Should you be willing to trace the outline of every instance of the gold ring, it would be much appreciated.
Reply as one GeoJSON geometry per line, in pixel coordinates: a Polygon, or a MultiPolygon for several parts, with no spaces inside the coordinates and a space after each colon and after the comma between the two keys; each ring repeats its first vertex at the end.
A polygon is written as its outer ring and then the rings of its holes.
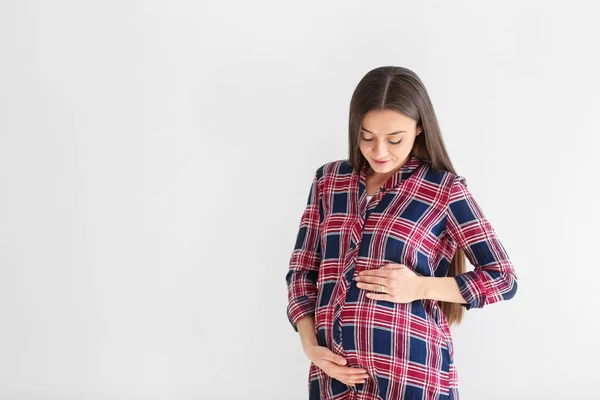
{"type": "Polygon", "coordinates": [[[383,284],[382,286],[381,284],[381,293],[385,293],[384,288],[383,284]]]}

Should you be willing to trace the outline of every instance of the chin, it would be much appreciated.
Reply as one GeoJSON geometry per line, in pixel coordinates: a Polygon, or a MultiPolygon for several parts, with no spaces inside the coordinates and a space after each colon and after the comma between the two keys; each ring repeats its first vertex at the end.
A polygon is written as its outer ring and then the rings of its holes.
{"type": "Polygon", "coordinates": [[[390,171],[394,168],[391,166],[386,166],[388,165],[383,166],[379,166],[371,164],[371,168],[375,171],[379,173],[385,173],[390,171]]]}

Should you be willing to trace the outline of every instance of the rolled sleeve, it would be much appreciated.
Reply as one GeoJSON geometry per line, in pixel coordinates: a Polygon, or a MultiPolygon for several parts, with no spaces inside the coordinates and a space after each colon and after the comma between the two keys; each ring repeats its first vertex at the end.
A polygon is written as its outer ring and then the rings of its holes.
{"type": "Polygon", "coordinates": [[[320,167],[315,173],[308,197],[305,210],[302,215],[294,249],[291,255],[286,279],[288,291],[288,304],[287,311],[289,322],[297,332],[297,321],[308,314],[314,313],[316,308],[318,271],[321,260],[320,225],[322,218],[322,205],[319,193],[319,179],[322,175],[323,167],[320,167]]]}
{"type": "Polygon", "coordinates": [[[474,266],[474,270],[457,275],[454,278],[466,303],[461,304],[468,310],[472,308],[480,308],[493,303],[513,298],[518,288],[517,277],[512,263],[507,252],[497,236],[493,227],[467,187],[466,179],[461,176],[456,176],[451,188],[447,214],[447,233],[464,252],[470,263],[474,266]]]}

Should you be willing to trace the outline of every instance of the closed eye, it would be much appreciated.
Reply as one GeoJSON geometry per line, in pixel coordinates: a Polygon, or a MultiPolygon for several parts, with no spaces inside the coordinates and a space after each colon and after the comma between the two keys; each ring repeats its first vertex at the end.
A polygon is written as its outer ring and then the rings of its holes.
{"type": "MultiPolygon", "coordinates": [[[[398,144],[403,140],[401,139],[395,142],[391,141],[387,141],[391,144],[395,144],[394,145],[398,144]]],[[[362,140],[365,140],[363,141],[369,142],[373,140],[373,138],[369,139],[367,139],[363,137],[362,136],[362,140]]]]}

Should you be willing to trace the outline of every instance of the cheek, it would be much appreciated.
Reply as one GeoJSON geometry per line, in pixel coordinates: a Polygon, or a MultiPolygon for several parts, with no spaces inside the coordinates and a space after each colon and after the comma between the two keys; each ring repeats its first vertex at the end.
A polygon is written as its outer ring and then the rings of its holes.
{"type": "Polygon", "coordinates": [[[366,142],[361,141],[360,145],[359,143],[359,148],[362,153],[364,154],[368,153],[369,149],[369,146],[364,143],[366,142]]]}
{"type": "Polygon", "coordinates": [[[410,149],[412,146],[413,142],[407,138],[405,139],[404,139],[398,144],[394,146],[394,150],[393,151],[397,153],[402,153],[406,151],[406,149],[410,149]]]}
{"type": "Polygon", "coordinates": [[[404,152],[407,146],[407,145],[404,141],[399,144],[392,147],[391,151],[396,154],[404,152]]]}

